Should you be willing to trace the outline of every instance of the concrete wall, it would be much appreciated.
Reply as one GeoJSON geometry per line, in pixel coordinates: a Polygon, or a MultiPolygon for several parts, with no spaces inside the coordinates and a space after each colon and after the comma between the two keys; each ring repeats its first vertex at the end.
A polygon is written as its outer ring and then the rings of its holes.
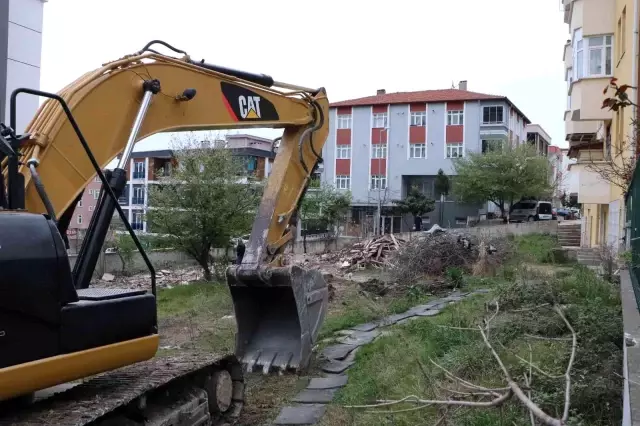
{"type": "MultiPolygon", "coordinates": [[[[22,87],[40,89],[40,76],[43,18],[43,0],[2,0],[0,4],[0,104],[0,119],[9,124],[9,114],[10,96],[13,90],[22,87]]],[[[18,96],[17,107],[17,118],[16,131],[21,134],[29,122],[33,117],[39,105],[39,100],[36,96],[22,95],[18,96]]]]}
{"type": "MultiPolygon", "coordinates": [[[[542,233],[557,234],[557,221],[541,221],[530,223],[484,226],[463,229],[457,229],[456,233],[461,231],[473,235],[489,235],[493,236],[508,235],[523,235],[533,233],[542,233]]],[[[194,260],[182,252],[171,250],[159,250],[147,252],[148,257],[156,270],[167,269],[197,264],[194,260]]],[[[341,237],[336,241],[328,243],[324,240],[313,240],[307,242],[307,254],[317,254],[325,252],[328,244],[330,251],[340,250],[360,240],[360,238],[348,237],[341,237]]],[[[96,277],[100,277],[105,273],[120,274],[122,266],[119,256],[114,253],[103,254],[98,261],[94,275],[96,277]]],[[[132,265],[127,268],[128,273],[138,273],[148,271],[143,258],[136,252],[133,257],[132,265]]],[[[300,254],[304,253],[302,240],[298,240],[293,246],[293,250],[287,249],[288,253],[300,254]]],[[[393,234],[399,237],[408,240],[424,234],[411,232],[393,234]]],[[[216,258],[221,258],[224,254],[224,249],[214,249],[211,254],[216,258]]],[[[74,254],[68,256],[72,269],[78,256],[74,254]]],[[[235,255],[234,249],[227,252],[228,259],[233,259],[235,255]]]]}

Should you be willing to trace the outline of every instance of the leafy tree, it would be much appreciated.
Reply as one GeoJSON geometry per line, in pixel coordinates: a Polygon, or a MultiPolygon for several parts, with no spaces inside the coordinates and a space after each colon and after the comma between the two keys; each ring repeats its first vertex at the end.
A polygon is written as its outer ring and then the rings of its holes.
{"type": "Polygon", "coordinates": [[[503,218],[507,219],[506,203],[510,204],[524,196],[547,197],[553,189],[549,179],[550,173],[550,164],[546,157],[537,155],[534,148],[525,143],[519,146],[501,150],[491,150],[485,153],[469,153],[464,157],[453,160],[457,176],[453,183],[453,191],[463,202],[481,202],[492,201],[500,208],[503,218]]]}
{"type": "Polygon", "coordinates": [[[436,193],[442,196],[446,197],[449,193],[451,188],[451,184],[449,178],[442,169],[439,169],[435,179],[435,189],[436,193]]]}
{"type": "MultiPolygon", "coordinates": [[[[317,189],[307,190],[300,204],[298,215],[306,229],[310,224],[315,227],[319,226],[330,231],[334,239],[338,234],[334,230],[347,212],[351,203],[351,193],[348,191],[339,191],[333,185],[321,184],[317,189]]],[[[307,232],[303,231],[303,246],[305,254],[307,250],[306,243],[307,232]]]]}
{"type": "MultiPolygon", "coordinates": [[[[155,185],[149,193],[149,205],[153,207],[148,210],[147,217],[155,232],[166,235],[166,239],[172,246],[193,258],[203,268],[205,280],[212,280],[210,264],[211,260],[210,250],[215,247],[227,247],[232,236],[243,234],[250,231],[262,192],[262,186],[248,178],[246,169],[242,164],[242,160],[232,156],[229,150],[215,147],[213,142],[196,140],[193,134],[188,134],[178,141],[178,147],[174,150],[178,166],[169,177],[165,177],[162,184],[155,185]]],[[[216,137],[208,140],[215,141],[216,137]]]]}
{"type": "Polygon", "coordinates": [[[433,211],[435,208],[435,203],[433,199],[429,198],[420,191],[416,186],[412,186],[409,190],[407,196],[402,200],[394,200],[393,202],[401,213],[406,214],[411,214],[414,218],[414,223],[416,231],[420,231],[422,228],[422,222],[421,217],[426,213],[433,211]]]}

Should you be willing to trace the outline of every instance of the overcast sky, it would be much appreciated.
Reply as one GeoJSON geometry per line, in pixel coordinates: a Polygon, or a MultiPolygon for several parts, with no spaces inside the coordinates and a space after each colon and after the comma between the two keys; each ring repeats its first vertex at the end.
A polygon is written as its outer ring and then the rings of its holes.
{"type": "MultiPolygon", "coordinates": [[[[372,95],[379,88],[388,92],[451,88],[452,82],[468,80],[468,90],[509,97],[533,123],[539,124],[551,135],[553,144],[565,147],[563,114],[566,104],[566,84],[563,78],[563,44],[570,37],[557,0],[393,0],[327,0],[320,2],[285,0],[246,0],[240,1],[190,0],[171,1],[165,0],[49,0],[44,7],[44,17],[41,89],[55,92],[87,71],[140,49],[151,39],[161,39],[187,52],[194,58],[221,65],[271,75],[276,80],[310,87],[325,86],[330,102],[372,95]]],[[[168,137],[156,135],[138,144],[137,150],[163,147],[168,137]]],[[[270,137],[274,131],[258,132],[270,137]]]]}

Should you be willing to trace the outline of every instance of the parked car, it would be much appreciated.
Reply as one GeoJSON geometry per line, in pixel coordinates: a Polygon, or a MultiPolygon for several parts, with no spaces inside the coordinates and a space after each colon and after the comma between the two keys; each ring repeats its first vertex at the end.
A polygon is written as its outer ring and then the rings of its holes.
{"type": "Polygon", "coordinates": [[[510,210],[510,221],[513,222],[533,221],[544,220],[553,220],[553,208],[551,202],[546,201],[526,200],[522,200],[513,205],[510,210]]]}

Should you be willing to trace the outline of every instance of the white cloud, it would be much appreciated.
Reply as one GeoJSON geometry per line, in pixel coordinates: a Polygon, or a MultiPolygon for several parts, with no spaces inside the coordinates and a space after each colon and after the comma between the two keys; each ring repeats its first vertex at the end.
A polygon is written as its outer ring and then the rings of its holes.
{"type": "MultiPolygon", "coordinates": [[[[555,144],[564,146],[563,114],[566,101],[566,88],[563,78],[562,47],[569,34],[556,0],[461,0],[329,1],[314,3],[289,0],[226,2],[207,0],[156,1],[138,0],[53,0],[45,3],[41,86],[43,90],[56,91],[86,72],[106,62],[138,50],[151,39],[161,39],[211,63],[272,75],[276,80],[310,87],[325,86],[332,101],[371,95],[383,87],[387,92],[447,88],[460,80],[468,80],[468,90],[508,96],[528,117],[550,133],[555,144]]],[[[163,135],[150,138],[144,142],[162,144],[163,135]]],[[[270,136],[278,133],[267,131],[258,134],[270,136]]]]}

